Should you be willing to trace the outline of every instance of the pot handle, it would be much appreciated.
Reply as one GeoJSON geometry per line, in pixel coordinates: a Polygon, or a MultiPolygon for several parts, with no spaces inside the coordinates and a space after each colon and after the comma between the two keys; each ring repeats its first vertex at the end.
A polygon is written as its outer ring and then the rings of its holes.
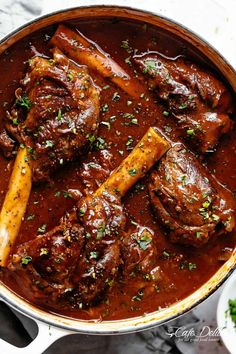
{"type": "Polygon", "coordinates": [[[58,339],[64,336],[75,333],[71,332],[59,328],[53,327],[40,321],[34,320],[37,324],[38,328],[38,333],[36,337],[28,346],[21,348],[15,346],[7,342],[0,338],[0,343],[1,353],[6,354],[26,354],[30,353],[37,354],[41,354],[52,344],[58,339]]]}

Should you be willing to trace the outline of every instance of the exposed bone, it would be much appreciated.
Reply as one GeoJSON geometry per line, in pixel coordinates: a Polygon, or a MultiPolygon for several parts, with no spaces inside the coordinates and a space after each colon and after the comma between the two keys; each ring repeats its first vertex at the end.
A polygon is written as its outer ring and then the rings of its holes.
{"type": "Polygon", "coordinates": [[[12,246],[18,234],[21,225],[22,219],[24,216],[29,197],[31,190],[32,182],[31,169],[30,165],[28,161],[27,152],[27,148],[19,148],[9,183],[8,189],[2,208],[0,215],[0,266],[5,266],[7,258],[10,252],[12,246]]]}
{"type": "Polygon", "coordinates": [[[96,197],[107,191],[113,193],[118,193],[122,198],[129,189],[133,185],[141,178],[145,175],[150,168],[161,158],[170,147],[169,142],[159,134],[155,128],[150,127],[146,133],[133,150],[121,164],[115,170],[110,176],[99,188],[95,193],[96,197]]]}
{"type": "Polygon", "coordinates": [[[78,63],[87,65],[91,69],[95,70],[105,77],[108,78],[112,81],[124,91],[134,98],[140,98],[145,91],[145,88],[136,80],[132,78],[105,52],[95,43],[88,39],[79,32],[75,32],[69,28],[63,25],[59,25],[54,35],[51,40],[51,44],[57,47],[69,57],[78,63]]]}

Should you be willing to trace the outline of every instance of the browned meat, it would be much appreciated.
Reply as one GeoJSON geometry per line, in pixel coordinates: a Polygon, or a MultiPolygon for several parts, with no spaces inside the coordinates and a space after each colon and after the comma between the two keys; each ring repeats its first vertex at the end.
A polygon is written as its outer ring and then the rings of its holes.
{"type": "Polygon", "coordinates": [[[114,195],[107,194],[100,197],[89,196],[81,200],[74,210],[62,218],[60,224],[51,231],[28,242],[19,246],[16,251],[10,259],[8,267],[19,275],[23,284],[31,284],[32,292],[32,298],[40,300],[47,298],[47,302],[51,303],[61,300],[66,297],[72,305],[79,306],[85,306],[93,303],[99,301],[100,297],[112,284],[116,276],[121,260],[120,255],[120,240],[119,235],[124,225],[125,221],[119,199],[114,195]]]}
{"type": "Polygon", "coordinates": [[[74,296],[77,302],[81,302],[87,304],[99,299],[99,294],[104,293],[104,290],[110,287],[116,277],[119,266],[121,262],[120,251],[120,234],[125,224],[125,219],[119,199],[115,196],[107,193],[100,197],[89,196],[80,203],[79,208],[80,218],[85,228],[87,241],[83,254],[78,263],[78,267],[74,277],[74,283],[77,284],[76,292],[74,296]]]}
{"type": "Polygon", "coordinates": [[[50,295],[53,303],[56,299],[73,288],[73,283],[71,277],[77,265],[77,263],[85,242],[84,230],[81,224],[78,222],[76,210],[66,214],[61,220],[59,225],[49,232],[19,246],[16,251],[10,259],[9,268],[17,273],[23,284],[29,284],[32,292],[32,299],[44,299],[44,297],[50,295]]]}
{"type": "Polygon", "coordinates": [[[160,256],[157,251],[156,245],[154,240],[155,236],[151,229],[138,225],[135,231],[129,232],[124,235],[121,246],[123,263],[122,267],[124,276],[124,281],[129,285],[130,280],[134,278],[136,279],[135,286],[132,284],[134,296],[133,295],[132,301],[140,301],[143,295],[149,295],[160,291],[160,289],[168,291],[168,289],[173,287],[168,276],[163,271],[157,263],[158,259],[160,256]]]}
{"type": "Polygon", "coordinates": [[[12,157],[12,153],[15,147],[15,143],[14,140],[10,138],[5,129],[4,128],[0,134],[0,148],[6,157],[8,158],[12,157]]]}
{"type": "Polygon", "coordinates": [[[206,243],[209,239],[228,232],[231,232],[235,225],[235,201],[232,193],[221,185],[216,180],[199,162],[193,154],[187,151],[183,144],[177,144],[170,149],[151,174],[151,180],[149,186],[149,190],[151,198],[156,214],[158,218],[168,230],[168,234],[172,242],[192,245],[197,247],[206,243]]]}
{"type": "Polygon", "coordinates": [[[15,137],[19,142],[27,146],[32,157],[33,173],[33,177],[34,181],[40,181],[48,179],[50,174],[56,170],[56,168],[72,160],[82,152],[82,148],[87,144],[90,134],[96,133],[98,123],[99,109],[99,90],[94,84],[89,74],[86,66],[80,66],[71,61],[63,55],[56,49],[53,53],[53,59],[48,59],[40,57],[35,57],[30,60],[29,70],[22,82],[23,88],[17,89],[16,94],[17,100],[12,110],[8,115],[8,119],[6,126],[11,135],[15,137]]]}
{"type": "Polygon", "coordinates": [[[226,87],[208,71],[204,71],[194,63],[186,62],[181,56],[175,60],[168,59],[156,53],[151,52],[149,53],[135,56],[134,60],[144,74],[148,74],[148,82],[149,88],[155,92],[159,98],[163,100],[167,107],[166,115],[169,115],[175,119],[185,139],[200,152],[204,153],[210,150],[216,146],[222,134],[227,133],[233,124],[228,115],[233,111],[232,98],[226,87]]]}
{"type": "Polygon", "coordinates": [[[122,257],[124,261],[124,272],[126,276],[131,276],[135,274],[140,274],[147,276],[152,276],[153,270],[156,266],[156,262],[158,257],[156,248],[153,240],[154,236],[152,231],[144,227],[138,226],[136,230],[125,235],[124,239],[122,243],[122,257]]]}

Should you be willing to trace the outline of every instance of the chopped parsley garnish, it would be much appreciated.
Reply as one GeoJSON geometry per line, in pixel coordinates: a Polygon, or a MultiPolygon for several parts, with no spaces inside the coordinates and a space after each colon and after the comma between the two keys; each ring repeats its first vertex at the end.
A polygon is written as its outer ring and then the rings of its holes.
{"type": "Polygon", "coordinates": [[[72,81],[73,77],[73,75],[69,72],[68,71],[67,76],[68,81],[72,81]]]}
{"type": "Polygon", "coordinates": [[[18,125],[19,123],[17,118],[14,118],[12,121],[13,125],[18,125]]]}
{"type": "Polygon", "coordinates": [[[84,216],[85,212],[81,207],[79,210],[79,214],[80,216],[84,216]]]}
{"type": "Polygon", "coordinates": [[[68,191],[64,191],[63,194],[64,198],[72,198],[72,196],[68,191]]]}
{"type": "Polygon", "coordinates": [[[167,117],[168,117],[170,113],[167,111],[163,111],[162,114],[167,117]]]}
{"type": "Polygon", "coordinates": [[[196,233],[196,238],[199,238],[197,239],[201,238],[202,232],[198,231],[196,233]]]}
{"type": "Polygon", "coordinates": [[[147,73],[149,71],[156,71],[156,62],[153,60],[149,60],[145,61],[145,68],[143,69],[143,73],[147,73]]]}
{"type": "Polygon", "coordinates": [[[126,144],[126,149],[128,150],[132,150],[133,149],[132,145],[134,141],[134,139],[130,136],[129,136],[127,141],[126,144]]]}
{"type": "Polygon", "coordinates": [[[186,108],[187,108],[187,104],[185,103],[181,103],[183,104],[180,104],[178,108],[182,110],[186,108]]]}
{"type": "Polygon", "coordinates": [[[187,182],[186,183],[187,176],[186,175],[182,175],[180,179],[182,183],[183,186],[185,186],[187,182]]]}
{"type": "Polygon", "coordinates": [[[234,322],[234,326],[236,327],[236,299],[230,299],[228,300],[229,310],[229,314],[233,322],[234,322]]]}
{"type": "Polygon", "coordinates": [[[51,140],[46,140],[45,145],[47,147],[53,147],[54,146],[54,142],[51,140]]]}
{"type": "Polygon", "coordinates": [[[27,216],[26,220],[29,221],[34,219],[35,217],[35,215],[33,214],[31,214],[27,216]]]}
{"type": "Polygon", "coordinates": [[[93,259],[97,259],[98,255],[98,252],[94,251],[93,251],[91,252],[90,253],[90,257],[88,258],[93,259]]]}
{"type": "Polygon", "coordinates": [[[30,256],[24,256],[21,260],[22,265],[26,265],[32,261],[32,257],[30,256]]]}
{"type": "Polygon", "coordinates": [[[138,295],[136,295],[132,297],[132,301],[141,301],[143,299],[144,295],[144,291],[143,290],[139,290],[137,294],[138,295]]]}
{"type": "Polygon", "coordinates": [[[135,236],[134,237],[135,240],[138,244],[140,248],[140,249],[145,250],[147,249],[149,244],[152,242],[152,238],[149,232],[144,230],[141,235],[141,237],[135,236]]]}
{"type": "Polygon", "coordinates": [[[99,170],[100,166],[101,165],[94,163],[96,162],[89,162],[87,165],[92,168],[98,168],[99,170]]]}
{"type": "Polygon", "coordinates": [[[57,117],[56,117],[58,121],[61,121],[62,119],[62,114],[61,109],[59,109],[57,115],[57,117]]]}
{"type": "Polygon", "coordinates": [[[104,112],[108,112],[109,111],[109,107],[107,103],[105,103],[105,104],[101,106],[101,111],[104,112]]]}
{"type": "Polygon", "coordinates": [[[93,144],[94,143],[96,139],[95,135],[88,135],[85,137],[89,140],[90,144],[93,144]]]}
{"type": "Polygon", "coordinates": [[[113,95],[112,100],[115,101],[119,101],[120,100],[120,96],[118,92],[115,92],[113,95]]]}
{"type": "Polygon", "coordinates": [[[96,238],[99,239],[103,237],[106,232],[106,227],[105,223],[101,223],[103,224],[98,228],[97,233],[97,234],[96,238]]]}
{"type": "Polygon", "coordinates": [[[121,47],[121,48],[128,49],[129,49],[129,45],[128,40],[124,40],[123,42],[122,40],[121,47]]]}
{"type": "Polygon", "coordinates": [[[180,268],[181,270],[185,269],[189,269],[187,270],[191,271],[197,268],[197,265],[196,264],[191,262],[184,261],[180,264],[180,268]]]}
{"type": "Polygon", "coordinates": [[[108,146],[108,145],[103,138],[99,137],[97,137],[97,140],[96,138],[93,144],[93,148],[96,150],[102,150],[107,148],[108,146]]]}
{"type": "Polygon", "coordinates": [[[210,203],[209,201],[208,201],[204,201],[202,204],[203,208],[207,209],[208,207],[209,209],[210,203]]]}
{"type": "Polygon", "coordinates": [[[164,256],[162,257],[166,259],[170,257],[170,253],[164,250],[162,254],[164,256]]]}
{"type": "Polygon", "coordinates": [[[219,221],[220,217],[217,215],[216,214],[212,214],[212,219],[215,221],[219,221]]]}
{"type": "Polygon", "coordinates": [[[133,168],[134,169],[130,169],[128,172],[130,176],[135,176],[137,173],[137,169],[133,168]]]}
{"type": "Polygon", "coordinates": [[[42,234],[45,233],[47,225],[46,224],[42,224],[42,226],[38,228],[38,233],[42,234]]]}
{"type": "Polygon", "coordinates": [[[55,192],[54,196],[59,197],[60,197],[61,193],[62,192],[58,191],[56,192],[55,192]]]}
{"type": "Polygon", "coordinates": [[[16,105],[19,106],[20,106],[28,110],[29,111],[32,105],[32,103],[29,99],[27,95],[26,94],[22,96],[24,97],[19,97],[16,101],[16,105]]]}
{"type": "Polygon", "coordinates": [[[188,136],[194,136],[195,134],[195,133],[194,129],[188,129],[186,132],[188,136]]]}

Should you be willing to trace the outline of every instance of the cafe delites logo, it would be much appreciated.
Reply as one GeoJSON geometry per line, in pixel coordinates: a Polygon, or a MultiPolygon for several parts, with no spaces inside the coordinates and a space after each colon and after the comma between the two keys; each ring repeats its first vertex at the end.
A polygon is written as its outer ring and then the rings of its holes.
{"type": "Polygon", "coordinates": [[[176,327],[169,327],[167,332],[166,330],[166,335],[171,338],[180,341],[190,342],[203,341],[215,341],[219,340],[220,334],[219,328],[218,327],[214,328],[211,327],[206,325],[201,328],[202,329],[197,329],[193,327],[190,328],[186,326],[176,327]]]}

